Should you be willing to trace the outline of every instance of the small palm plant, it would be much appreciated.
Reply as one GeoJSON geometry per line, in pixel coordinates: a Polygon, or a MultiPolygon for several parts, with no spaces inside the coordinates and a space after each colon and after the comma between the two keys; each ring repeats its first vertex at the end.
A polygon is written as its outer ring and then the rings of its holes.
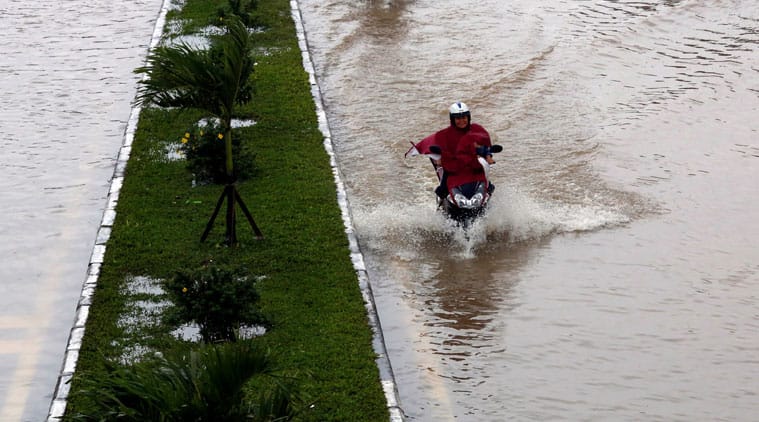
{"type": "Polygon", "coordinates": [[[299,397],[292,385],[294,380],[276,374],[269,352],[258,347],[250,341],[203,346],[199,349],[169,352],[165,357],[157,356],[129,366],[110,364],[106,374],[82,374],[83,388],[76,394],[89,401],[88,409],[77,414],[67,416],[66,420],[81,421],[94,421],[117,420],[129,422],[161,421],[166,422],[196,422],[289,421],[296,415],[299,397]],[[266,388],[260,391],[255,400],[247,399],[244,388],[253,378],[266,375],[270,382],[262,383],[266,388]]]}
{"type": "Polygon", "coordinates": [[[146,76],[140,83],[137,99],[138,104],[204,110],[220,120],[225,147],[226,186],[200,240],[205,240],[225,199],[227,204],[225,244],[232,246],[237,244],[235,206],[239,204],[259,239],[262,235],[236,189],[235,182],[235,169],[233,159],[232,120],[237,106],[250,101],[253,87],[250,77],[254,67],[250,34],[244,24],[236,16],[225,20],[226,30],[224,34],[212,37],[210,48],[202,49],[183,43],[155,48],[148,56],[146,65],[134,71],[146,76]]]}
{"type": "Polygon", "coordinates": [[[238,332],[242,326],[260,326],[265,328],[268,324],[259,311],[259,295],[256,289],[255,280],[242,269],[238,268],[212,265],[195,270],[180,270],[171,278],[164,280],[163,289],[174,306],[169,308],[165,316],[167,323],[172,326],[195,322],[199,327],[202,340],[207,343],[214,343],[228,341],[237,341],[239,337],[238,332]]]}

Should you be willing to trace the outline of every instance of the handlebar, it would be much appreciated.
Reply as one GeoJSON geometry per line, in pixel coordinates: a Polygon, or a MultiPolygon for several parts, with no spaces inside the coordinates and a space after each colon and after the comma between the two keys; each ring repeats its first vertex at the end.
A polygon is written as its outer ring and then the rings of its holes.
{"type": "Polygon", "coordinates": [[[477,147],[476,151],[477,155],[479,155],[483,157],[486,157],[493,154],[494,153],[498,153],[502,151],[503,150],[502,146],[498,145],[493,145],[489,147],[487,146],[483,146],[477,147]]]}
{"type": "MultiPolygon", "coordinates": [[[[478,155],[485,157],[485,156],[490,155],[494,153],[498,153],[502,152],[503,148],[501,145],[493,145],[489,147],[485,146],[477,147],[476,151],[478,155]]],[[[442,152],[441,148],[436,145],[431,145],[429,148],[430,152],[437,154],[441,154],[442,152]]]]}

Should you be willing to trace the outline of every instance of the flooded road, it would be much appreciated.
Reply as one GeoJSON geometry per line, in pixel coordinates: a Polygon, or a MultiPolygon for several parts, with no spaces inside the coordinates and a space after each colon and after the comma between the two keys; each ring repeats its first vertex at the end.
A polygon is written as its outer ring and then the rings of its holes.
{"type": "Polygon", "coordinates": [[[161,4],[161,0],[36,2],[0,0],[0,110],[0,126],[4,132],[0,139],[0,289],[0,421],[40,421],[46,418],[63,360],[64,353],[104,207],[116,159],[135,95],[137,78],[131,71],[143,63],[161,4]]]}
{"type": "Polygon", "coordinates": [[[300,4],[358,234],[374,288],[379,313],[405,414],[416,421],[590,420],[754,420],[759,408],[759,219],[759,4],[750,0],[572,1],[330,1],[300,0],[300,4]],[[402,157],[409,144],[447,125],[447,106],[456,99],[469,103],[474,118],[505,148],[492,172],[497,189],[488,214],[467,236],[436,214],[432,190],[437,182],[427,159],[402,157]]]}

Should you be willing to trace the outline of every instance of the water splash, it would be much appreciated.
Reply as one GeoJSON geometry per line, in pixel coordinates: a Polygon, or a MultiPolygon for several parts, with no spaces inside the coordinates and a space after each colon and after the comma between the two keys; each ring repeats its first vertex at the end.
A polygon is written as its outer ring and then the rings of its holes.
{"type": "Polygon", "coordinates": [[[352,211],[363,246],[382,253],[392,244],[396,256],[411,258],[416,255],[414,251],[444,247],[452,250],[453,256],[464,259],[475,257],[479,249],[493,243],[514,243],[540,239],[556,234],[589,231],[626,224],[631,218],[618,210],[607,208],[590,202],[586,204],[568,204],[536,200],[515,188],[500,185],[498,194],[494,195],[485,214],[465,229],[445,217],[436,207],[434,202],[405,204],[397,203],[387,203],[372,207],[357,207],[352,211]]]}

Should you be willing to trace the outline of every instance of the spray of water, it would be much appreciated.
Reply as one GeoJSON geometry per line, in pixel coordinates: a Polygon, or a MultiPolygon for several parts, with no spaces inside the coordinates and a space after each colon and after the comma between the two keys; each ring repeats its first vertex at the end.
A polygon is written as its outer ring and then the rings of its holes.
{"type": "Polygon", "coordinates": [[[357,207],[352,211],[362,246],[377,252],[392,252],[395,256],[408,259],[416,255],[416,251],[445,247],[454,256],[464,259],[475,257],[478,250],[494,243],[514,243],[540,239],[550,235],[573,232],[592,231],[600,228],[620,225],[629,222],[630,218],[621,212],[592,203],[576,205],[542,201],[536,200],[516,188],[500,185],[499,190],[491,199],[487,212],[469,226],[465,228],[448,219],[437,209],[433,197],[426,202],[403,203],[397,202],[381,204],[373,207],[357,207]]]}

